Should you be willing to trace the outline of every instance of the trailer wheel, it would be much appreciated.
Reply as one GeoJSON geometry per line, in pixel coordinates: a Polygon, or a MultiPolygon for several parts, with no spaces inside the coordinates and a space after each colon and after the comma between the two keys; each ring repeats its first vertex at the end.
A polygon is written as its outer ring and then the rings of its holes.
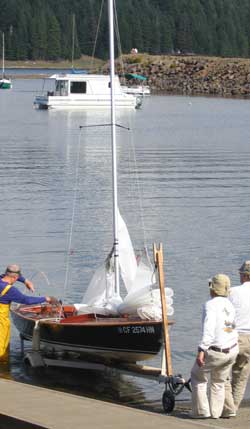
{"type": "Polygon", "coordinates": [[[169,413],[173,411],[175,404],[175,397],[170,391],[166,389],[163,394],[162,398],[162,402],[163,408],[166,413],[169,413]]]}

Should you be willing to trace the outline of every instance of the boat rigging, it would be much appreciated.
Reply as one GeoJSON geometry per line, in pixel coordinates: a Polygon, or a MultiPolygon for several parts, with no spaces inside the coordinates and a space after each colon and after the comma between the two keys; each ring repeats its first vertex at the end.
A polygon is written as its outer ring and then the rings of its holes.
{"type": "Polygon", "coordinates": [[[158,249],[154,245],[154,264],[158,271],[159,285],[157,281],[157,272],[141,261],[137,261],[127,228],[118,208],[116,126],[117,91],[114,55],[114,23],[113,19],[114,1],[108,0],[110,67],[109,107],[110,111],[110,133],[112,158],[113,242],[112,249],[101,267],[96,270],[80,304],[62,303],[58,308],[51,305],[37,305],[33,306],[19,305],[12,307],[11,311],[13,320],[20,334],[22,340],[32,340],[32,351],[24,356],[32,366],[54,365],[77,366],[85,368],[113,368],[117,370],[156,379],[165,383],[165,390],[163,396],[163,408],[168,412],[174,408],[175,396],[187,385],[181,376],[173,376],[172,369],[168,327],[174,323],[167,318],[171,308],[173,292],[164,286],[162,246],[158,249]],[[158,355],[163,348],[162,368],[147,368],[138,363],[158,355]],[[126,297],[122,299],[120,291],[121,278],[126,289],[126,297]],[[63,353],[68,358],[57,360],[57,353],[63,353]]]}

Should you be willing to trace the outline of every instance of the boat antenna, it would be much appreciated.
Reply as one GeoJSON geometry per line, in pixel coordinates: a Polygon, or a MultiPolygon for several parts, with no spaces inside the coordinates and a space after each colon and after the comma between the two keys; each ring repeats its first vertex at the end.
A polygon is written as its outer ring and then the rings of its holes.
{"type": "Polygon", "coordinates": [[[74,53],[75,37],[75,15],[73,12],[72,19],[72,51],[71,66],[72,70],[74,67],[74,53]]]}
{"type": "Polygon", "coordinates": [[[4,78],[5,74],[5,51],[4,53],[5,49],[5,45],[4,32],[2,32],[2,78],[4,78]]]}
{"type": "Polygon", "coordinates": [[[108,0],[109,31],[110,75],[111,102],[111,130],[112,152],[112,167],[113,189],[113,228],[114,250],[114,258],[115,280],[115,292],[117,296],[120,296],[119,275],[119,251],[118,228],[118,203],[117,180],[117,167],[116,144],[116,134],[115,101],[115,91],[114,87],[115,79],[115,71],[114,48],[114,4],[113,0],[108,0]]]}

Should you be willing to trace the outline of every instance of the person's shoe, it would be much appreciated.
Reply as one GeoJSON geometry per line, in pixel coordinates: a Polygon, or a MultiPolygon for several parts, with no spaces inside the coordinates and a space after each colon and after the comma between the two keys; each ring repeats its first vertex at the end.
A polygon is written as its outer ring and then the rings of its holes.
{"type": "Polygon", "coordinates": [[[231,412],[227,414],[224,414],[220,417],[223,418],[228,419],[234,417],[236,417],[236,412],[231,412]]]}
{"type": "Polygon", "coordinates": [[[207,419],[211,417],[210,415],[195,415],[191,413],[189,416],[191,417],[189,418],[196,419],[207,419]]]}

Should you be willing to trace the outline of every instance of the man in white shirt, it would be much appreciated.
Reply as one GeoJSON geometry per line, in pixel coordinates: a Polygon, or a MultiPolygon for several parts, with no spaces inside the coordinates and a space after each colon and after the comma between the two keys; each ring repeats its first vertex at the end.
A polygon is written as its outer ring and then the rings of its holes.
{"type": "Polygon", "coordinates": [[[211,299],[206,302],[203,310],[202,325],[202,338],[198,348],[198,353],[193,367],[191,373],[192,395],[192,418],[218,418],[222,415],[225,395],[225,383],[230,373],[231,368],[235,361],[238,351],[238,335],[235,326],[235,311],[233,306],[227,297],[230,289],[230,281],[229,277],[223,274],[216,274],[209,283],[211,299]],[[210,404],[207,393],[208,378],[210,374],[210,404]]]}
{"type": "Polygon", "coordinates": [[[235,363],[232,368],[232,380],[226,384],[226,395],[223,416],[228,417],[236,414],[244,395],[250,372],[250,261],[248,260],[243,263],[239,270],[241,286],[233,287],[230,292],[229,298],[235,308],[236,314],[235,323],[236,321],[236,328],[239,334],[239,352],[235,363]]]}

